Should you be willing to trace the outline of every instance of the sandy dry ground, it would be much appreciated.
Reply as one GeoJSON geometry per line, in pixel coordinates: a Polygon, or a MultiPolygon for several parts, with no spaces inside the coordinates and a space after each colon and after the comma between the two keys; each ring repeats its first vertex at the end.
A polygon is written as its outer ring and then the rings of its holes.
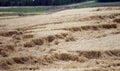
{"type": "Polygon", "coordinates": [[[120,7],[100,7],[98,8],[93,8],[75,9],[67,10],[59,12],[53,14],[45,15],[30,16],[17,18],[9,19],[1,19],[0,22],[0,71],[5,71],[3,70],[12,71],[64,71],[120,71],[120,7]]]}

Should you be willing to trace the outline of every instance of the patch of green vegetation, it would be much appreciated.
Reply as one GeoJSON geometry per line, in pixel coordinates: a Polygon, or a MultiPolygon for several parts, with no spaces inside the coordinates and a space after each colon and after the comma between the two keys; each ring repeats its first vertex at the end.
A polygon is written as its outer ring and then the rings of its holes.
{"type": "Polygon", "coordinates": [[[93,7],[106,6],[110,6],[115,5],[117,5],[115,6],[120,5],[120,1],[118,2],[98,2],[94,1],[90,1],[88,2],[79,3],[75,5],[73,5],[77,8],[82,8],[93,7]]]}
{"type": "Polygon", "coordinates": [[[34,6],[30,7],[12,7],[4,8],[0,8],[0,12],[16,12],[25,13],[29,13],[40,12],[44,12],[50,7],[44,6],[45,7],[39,6],[32,7],[34,6]]]}
{"type": "Polygon", "coordinates": [[[0,12],[8,12],[6,13],[0,14],[0,16],[24,16],[33,15],[44,14],[49,13],[47,10],[52,7],[50,6],[27,6],[23,7],[2,7],[0,8],[0,12]],[[13,13],[10,13],[11,12],[13,13]]]}

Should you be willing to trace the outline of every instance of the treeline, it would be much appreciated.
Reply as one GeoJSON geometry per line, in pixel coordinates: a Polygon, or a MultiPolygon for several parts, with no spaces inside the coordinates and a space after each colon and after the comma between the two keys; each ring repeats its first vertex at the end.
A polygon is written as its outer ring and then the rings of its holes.
{"type": "MultiPolygon", "coordinates": [[[[55,5],[63,5],[67,4],[76,3],[87,1],[93,1],[91,0],[0,0],[0,6],[42,6],[55,5]]],[[[102,2],[109,2],[120,1],[120,0],[97,0],[95,1],[102,2]]]]}
{"type": "Polygon", "coordinates": [[[113,2],[120,1],[120,0],[96,0],[99,2],[113,2]]]}
{"type": "Polygon", "coordinates": [[[63,5],[68,4],[81,2],[86,1],[88,0],[0,0],[0,6],[39,6],[46,5],[44,6],[51,5],[63,5]]]}

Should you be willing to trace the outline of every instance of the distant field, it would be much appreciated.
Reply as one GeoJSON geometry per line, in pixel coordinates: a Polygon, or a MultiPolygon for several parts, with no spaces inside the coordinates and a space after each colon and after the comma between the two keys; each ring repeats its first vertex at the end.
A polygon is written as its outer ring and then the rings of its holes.
{"type": "Polygon", "coordinates": [[[50,8],[50,5],[49,7],[45,6],[40,6],[36,7],[38,6],[32,7],[27,7],[29,6],[25,7],[2,7],[0,8],[0,12],[3,12],[1,13],[0,14],[0,16],[17,16],[15,15],[19,16],[23,16],[30,15],[42,14],[46,12],[47,12],[48,14],[47,9],[50,8]],[[12,12],[12,13],[11,14],[11,12],[12,12]]]}
{"type": "Polygon", "coordinates": [[[47,9],[50,7],[44,6],[40,6],[36,7],[38,6],[32,7],[34,6],[30,7],[29,6],[25,7],[24,6],[22,7],[2,7],[0,8],[0,12],[18,12],[29,13],[38,12],[42,12],[47,9]]]}
{"type": "Polygon", "coordinates": [[[93,7],[106,6],[120,6],[120,2],[107,2],[103,3],[105,2],[101,2],[89,1],[91,2],[86,2],[75,4],[71,5],[74,6],[77,8],[80,8],[93,7]]]}
{"type": "Polygon", "coordinates": [[[85,2],[81,3],[73,4],[61,6],[33,6],[35,7],[32,6],[28,7],[30,6],[25,7],[21,6],[23,7],[0,7],[0,15],[1,17],[6,16],[22,16],[35,15],[42,14],[46,14],[54,12],[63,10],[67,9],[76,8],[83,8],[92,7],[107,6],[120,6],[120,2],[110,2],[104,3],[92,1],[88,1],[90,2],[85,2]]]}

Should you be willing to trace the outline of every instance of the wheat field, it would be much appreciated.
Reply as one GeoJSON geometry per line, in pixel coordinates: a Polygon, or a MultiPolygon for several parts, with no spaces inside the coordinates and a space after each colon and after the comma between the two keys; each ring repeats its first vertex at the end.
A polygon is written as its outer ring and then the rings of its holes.
{"type": "Polygon", "coordinates": [[[52,14],[44,15],[39,15],[22,17],[18,17],[9,19],[5,18],[6,19],[0,19],[0,71],[49,71],[81,71],[120,71],[120,7],[96,7],[94,8],[73,9],[57,12],[52,14]]]}

